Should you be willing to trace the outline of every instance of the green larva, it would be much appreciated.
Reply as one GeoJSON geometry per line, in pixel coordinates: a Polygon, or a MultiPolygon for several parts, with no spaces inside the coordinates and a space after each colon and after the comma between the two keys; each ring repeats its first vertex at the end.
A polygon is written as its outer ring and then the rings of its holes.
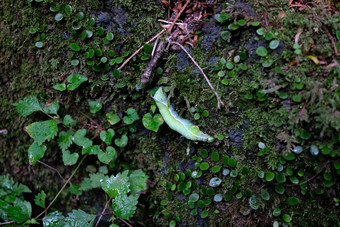
{"type": "Polygon", "coordinates": [[[167,97],[165,93],[164,92],[162,87],[160,87],[155,94],[156,95],[152,98],[156,101],[156,104],[163,118],[170,128],[178,132],[186,138],[190,140],[197,141],[211,142],[215,139],[214,138],[200,131],[198,126],[195,125],[188,120],[183,118],[179,117],[177,112],[175,111],[173,107],[168,105],[167,101],[167,97]]]}

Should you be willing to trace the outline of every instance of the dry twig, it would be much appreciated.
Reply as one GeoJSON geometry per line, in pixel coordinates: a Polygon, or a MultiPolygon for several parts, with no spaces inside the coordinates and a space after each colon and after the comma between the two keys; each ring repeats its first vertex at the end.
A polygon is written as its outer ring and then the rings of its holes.
{"type": "Polygon", "coordinates": [[[168,33],[171,34],[172,29],[174,25],[185,9],[190,2],[190,0],[187,0],[187,1],[180,11],[177,15],[173,22],[168,30],[168,33]]]}
{"type": "Polygon", "coordinates": [[[199,65],[188,52],[182,45],[176,42],[172,42],[172,44],[175,44],[179,46],[189,57],[198,68],[200,70],[204,77],[211,89],[214,93],[217,99],[218,105],[218,110],[222,104],[223,107],[224,105],[225,107],[225,105],[219,96],[214,88],[210,82],[208,78],[201,67],[199,65]]]}
{"type": "MultiPolygon", "coordinates": [[[[119,70],[121,70],[131,59],[143,49],[144,45],[142,46],[136,51],[126,60],[124,62],[118,69],[119,70]]],[[[164,29],[156,35],[151,39],[144,44],[147,44],[151,42],[161,35],[162,33],[166,31],[166,29],[164,29]]]]}
{"type": "Polygon", "coordinates": [[[95,226],[96,227],[99,225],[101,219],[104,214],[105,211],[107,207],[109,202],[110,202],[112,198],[110,198],[105,205],[105,206],[101,213],[95,226]]]}

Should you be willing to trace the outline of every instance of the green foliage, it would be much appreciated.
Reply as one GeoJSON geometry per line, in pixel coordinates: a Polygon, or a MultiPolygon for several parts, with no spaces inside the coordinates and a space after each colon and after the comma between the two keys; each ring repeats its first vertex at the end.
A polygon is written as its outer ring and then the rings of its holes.
{"type": "Polygon", "coordinates": [[[83,76],[79,74],[74,74],[70,76],[67,79],[67,81],[70,83],[67,85],[67,89],[72,91],[76,89],[78,87],[84,82],[88,80],[87,77],[83,76]]]}
{"type": "Polygon", "coordinates": [[[33,165],[35,164],[37,160],[41,159],[44,155],[47,148],[45,145],[40,146],[38,143],[39,142],[33,142],[29,148],[28,150],[28,154],[29,162],[33,165]]]}
{"type": "Polygon", "coordinates": [[[15,105],[18,112],[21,116],[27,116],[37,111],[41,111],[42,109],[37,98],[35,96],[31,96],[25,98],[18,103],[14,104],[15,105]]]}
{"type": "Polygon", "coordinates": [[[134,213],[137,207],[136,206],[138,202],[139,194],[127,196],[126,193],[115,198],[112,203],[113,210],[116,215],[120,218],[125,219],[129,219],[134,213]]]}
{"type": "Polygon", "coordinates": [[[156,114],[152,117],[153,116],[149,113],[148,113],[144,115],[142,120],[144,127],[155,132],[158,132],[159,127],[164,123],[164,120],[160,114],[156,114]]]}
{"type": "Polygon", "coordinates": [[[25,128],[27,132],[34,140],[39,146],[44,142],[47,140],[49,141],[54,138],[57,134],[58,130],[58,127],[55,120],[46,120],[48,121],[39,122],[35,122],[25,128]]]}
{"type": "Polygon", "coordinates": [[[100,102],[94,101],[90,101],[89,104],[90,108],[90,112],[94,114],[99,111],[102,107],[102,104],[100,102]]]}
{"type": "Polygon", "coordinates": [[[7,222],[8,221],[13,221],[18,223],[22,223],[28,220],[31,216],[32,208],[30,203],[24,200],[23,193],[31,193],[31,190],[27,186],[20,184],[14,182],[13,179],[6,176],[0,176],[0,220],[7,222]]]}
{"type": "Polygon", "coordinates": [[[47,208],[45,207],[45,203],[46,195],[44,191],[41,191],[40,193],[36,195],[34,200],[35,204],[43,208],[47,208]]]}
{"type": "Polygon", "coordinates": [[[132,108],[130,108],[125,112],[127,112],[127,116],[124,116],[123,120],[125,124],[129,125],[136,121],[140,119],[136,110],[132,108]]]}
{"type": "Polygon", "coordinates": [[[67,226],[91,226],[95,223],[94,222],[96,216],[94,215],[88,214],[81,210],[73,210],[70,214],[69,212],[67,217],[65,217],[58,211],[53,212],[48,214],[48,215],[43,218],[43,225],[46,226],[54,226],[58,227],[67,226]]]}

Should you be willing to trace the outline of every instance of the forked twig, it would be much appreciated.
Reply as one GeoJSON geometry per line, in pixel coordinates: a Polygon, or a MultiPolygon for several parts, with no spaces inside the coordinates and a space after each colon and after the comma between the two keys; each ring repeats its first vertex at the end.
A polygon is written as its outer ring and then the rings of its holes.
{"type": "MultiPolygon", "coordinates": [[[[142,46],[136,51],[126,60],[124,62],[118,69],[120,71],[131,59],[143,49],[144,45],[142,46]]],[[[147,44],[151,42],[161,35],[163,33],[167,30],[165,29],[164,29],[156,35],[144,44],[147,44]]]]}
{"type": "Polygon", "coordinates": [[[47,164],[39,160],[36,161],[41,164],[54,171],[57,172],[57,173],[61,179],[65,182],[67,180],[65,180],[57,169],[51,166],[50,166],[47,164]]]}
{"type": "Polygon", "coordinates": [[[180,43],[176,42],[172,42],[172,44],[176,44],[177,45],[186,53],[196,66],[200,70],[204,77],[211,89],[214,93],[217,99],[218,105],[218,110],[222,104],[223,107],[224,105],[225,107],[225,105],[219,96],[214,88],[210,82],[208,78],[201,67],[198,64],[188,52],[180,43]]]}
{"type": "Polygon", "coordinates": [[[169,34],[171,34],[172,29],[176,22],[187,6],[190,2],[190,0],[187,0],[187,1],[180,11],[175,18],[173,22],[169,28],[168,31],[169,34]]]}
{"type": "Polygon", "coordinates": [[[76,168],[73,172],[72,174],[67,180],[54,198],[50,203],[45,209],[44,211],[43,211],[34,218],[35,219],[39,218],[42,215],[52,206],[55,201],[59,196],[66,186],[70,181],[73,177],[75,173],[76,173],[80,166],[83,162],[87,156],[86,154],[81,160],[76,168]]]}
{"type": "Polygon", "coordinates": [[[112,198],[110,198],[105,205],[105,206],[101,213],[95,226],[96,227],[99,225],[101,219],[104,214],[105,211],[107,207],[109,202],[110,202],[112,198]]]}

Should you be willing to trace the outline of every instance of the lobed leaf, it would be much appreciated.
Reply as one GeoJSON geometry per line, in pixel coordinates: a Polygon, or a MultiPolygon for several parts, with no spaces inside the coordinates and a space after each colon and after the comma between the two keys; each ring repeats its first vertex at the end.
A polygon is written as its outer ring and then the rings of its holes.
{"type": "Polygon", "coordinates": [[[29,96],[31,97],[27,97],[15,104],[17,110],[19,114],[19,115],[23,116],[27,116],[37,111],[41,111],[42,109],[37,98],[34,96],[29,96]]]}

